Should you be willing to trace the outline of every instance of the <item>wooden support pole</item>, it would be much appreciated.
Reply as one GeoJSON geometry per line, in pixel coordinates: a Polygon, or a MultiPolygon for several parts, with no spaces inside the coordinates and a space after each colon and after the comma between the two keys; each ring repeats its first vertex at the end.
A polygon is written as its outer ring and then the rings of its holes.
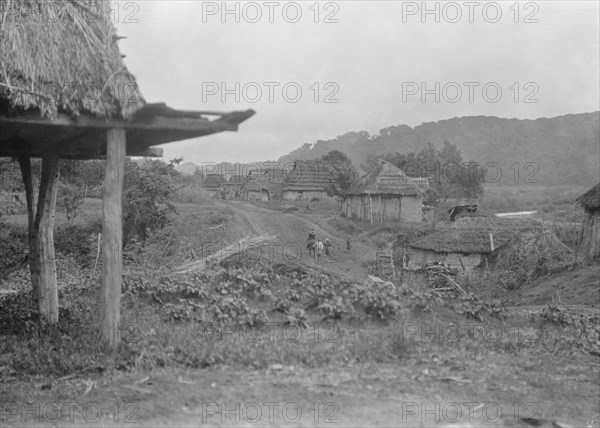
{"type": "Polygon", "coordinates": [[[37,232],[34,227],[35,217],[35,207],[33,201],[33,187],[31,169],[31,162],[29,157],[24,156],[19,158],[19,163],[23,182],[25,187],[28,218],[28,234],[30,271],[32,286],[35,296],[39,297],[40,293],[39,286],[40,267],[39,262],[39,258],[37,252],[37,232]]]}
{"type": "Polygon", "coordinates": [[[120,343],[120,309],[122,270],[122,198],[126,144],[126,135],[124,129],[114,128],[107,131],[107,150],[105,176],[103,195],[103,270],[101,298],[101,335],[104,342],[113,349],[120,343]]]}
{"type": "Polygon", "coordinates": [[[59,169],[58,164],[59,160],[58,155],[45,155],[42,159],[42,170],[38,197],[38,201],[33,228],[33,233],[37,250],[35,255],[39,269],[38,302],[41,322],[54,323],[58,322],[58,295],[53,234],[54,216],[57,198],[59,169]]]}

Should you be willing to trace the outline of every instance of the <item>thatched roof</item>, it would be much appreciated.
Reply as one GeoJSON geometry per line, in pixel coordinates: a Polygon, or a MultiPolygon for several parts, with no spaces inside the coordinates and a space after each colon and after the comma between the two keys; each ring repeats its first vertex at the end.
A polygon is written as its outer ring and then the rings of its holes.
{"type": "Polygon", "coordinates": [[[139,107],[145,104],[134,78],[125,67],[117,43],[118,39],[110,14],[110,0],[80,0],[76,1],[60,0],[2,0],[0,4],[0,55],[2,62],[0,77],[0,98],[8,101],[13,108],[37,109],[46,117],[54,118],[59,110],[76,116],[84,112],[103,117],[130,118],[139,107]]]}
{"type": "Polygon", "coordinates": [[[327,191],[336,180],[335,175],[328,162],[310,161],[295,161],[294,166],[285,179],[283,190],[286,191],[327,191]]]}
{"type": "Polygon", "coordinates": [[[491,252],[490,232],[493,237],[494,249],[500,248],[516,236],[527,233],[539,233],[546,229],[541,222],[530,219],[502,219],[491,216],[480,215],[471,217],[465,217],[457,219],[450,228],[443,229],[426,236],[413,243],[409,244],[411,248],[440,252],[470,254],[486,254],[491,252]]]}
{"type": "Polygon", "coordinates": [[[203,187],[209,189],[217,189],[222,187],[225,182],[225,180],[222,174],[207,174],[205,177],[204,183],[203,187]]]}
{"type": "Polygon", "coordinates": [[[588,209],[596,209],[600,208],[600,183],[596,185],[575,200],[579,203],[579,204],[588,209]]]}
{"type": "Polygon", "coordinates": [[[413,243],[409,244],[409,247],[421,250],[426,250],[441,253],[482,254],[486,254],[491,252],[490,232],[493,236],[494,249],[507,243],[515,233],[506,229],[499,229],[492,231],[488,229],[462,228],[450,228],[437,231],[413,243]]]}
{"type": "Polygon", "coordinates": [[[348,195],[385,195],[408,196],[418,196],[422,195],[426,192],[400,169],[387,161],[381,160],[378,168],[361,177],[347,192],[348,195]]]}
{"type": "Polygon", "coordinates": [[[282,186],[281,181],[274,181],[272,173],[267,170],[261,175],[254,175],[248,178],[244,185],[244,189],[248,191],[256,191],[267,190],[271,194],[277,193],[281,190],[282,186]]]}
{"type": "Polygon", "coordinates": [[[536,233],[527,233],[514,236],[507,244],[495,250],[490,257],[490,263],[496,268],[502,270],[513,270],[518,267],[526,269],[528,279],[532,279],[551,270],[563,268],[569,265],[573,262],[573,251],[561,241],[552,231],[548,229],[544,231],[536,233]]]}
{"type": "Polygon", "coordinates": [[[134,78],[125,67],[117,44],[118,38],[111,20],[110,0],[0,0],[0,156],[21,157],[41,157],[52,154],[64,159],[102,159],[106,154],[107,129],[120,128],[126,131],[126,154],[130,156],[162,156],[162,149],[150,146],[228,131],[237,131],[239,124],[253,115],[255,111],[225,113],[175,110],[162,103],[145,104],[134,78]]]}

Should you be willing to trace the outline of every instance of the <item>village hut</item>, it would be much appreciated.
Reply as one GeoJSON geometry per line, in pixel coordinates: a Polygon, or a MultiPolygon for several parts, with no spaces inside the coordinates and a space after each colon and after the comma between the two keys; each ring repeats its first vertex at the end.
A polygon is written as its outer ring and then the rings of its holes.
{"type": "Polygon", "coordinates": [[[344,198],[342,205],[343,214],[348,217],[369,222],[387,222],[391,221],[422,222],[423,195],[426,192],[401,170],[389,162],[381,160],[378,168],[361,177],[348,191],[344,198]]]}
{"type": "Polygon", "coordinates": [[[286,176],[283,184],[282,193],[283,200],[307,200],[316,199],[323,200],[334,199],[329,190],[335,182],[336,178],[335,173],[331,170],[331,166],[327,162],[311,161],[295,161],[293,167],[286,176]]]}
{"type": "Polygon", "coordinates": [[[584,216],[577,253],[578,258],[586,260],[596,259],[600,257],[600,183],[599,183],[575,200],[584,208],[584,216]]]}
{"type": "Polygon", "coordinates": [[[122,248],[122,199],[125,156],[161,156],[163,151],[152,146],[173,141],[195,138],[227,130],[236,131],[239,124],[255,113],[251,110],[226,114],[211,112],[173,110],[162,103],[148,104],[141,95],[134,77],[125,66],[117,43],[119,39],[110,16],[110,0],[90,0],[83,2],[64,0],[43,1],[33,0],[0,1],[0,119],[0,157],[18,158],[26,193],[29,237],[29,257],[32,285],[37,298],[41,322],[53,324],[58,322],[58,296],[53,233],[53,221],[56,204],[60,159],[107,159],[103,189],[102,274],[102,289],[100,295],[101,338],[114,349],[120,340],[120,304],[122,273],[122,255],[114,252],[122,248]],[[31,157],[43,159],[37,204],[33,199],[31,157]]]}
{"type": "Polygon", "coordinates": [[[486,266],[490,254],[498,247],[504,245],[515,233],[507,229],[469,228],[461,228],[457,227],[439,230],[408,245],[408,252],[407,263],[408,267],[415,268],[437,262],[446,264],[452,268],[458,268],[460,272],[467,273],[479,266],[486,266]]]}
{"type": "Polygon", "coordinates": [[[205,179],[204,177],[203,187],[208,194],[212,197],[221,195],[223,193],[226,181],[223,174],[212,173],[210,174],[206,174],[205,179]]]}
{"type": "Polygon", "coordinates": [[[283,177],[280,173],[272,169],[268,169],[263,172],[263,174],[259,175],[254,174],[248,178],[243,187],[242,192],[243,198],[247,200],[258,200],[265,201],[281,199],[282,195],[283,177]]]}
{"type": "Polygon", "coordinates": [[[239,198],[246,178],[242,175],[232,175],[224,184],[227,190],[227,193],[233,198],[239,198]]]}

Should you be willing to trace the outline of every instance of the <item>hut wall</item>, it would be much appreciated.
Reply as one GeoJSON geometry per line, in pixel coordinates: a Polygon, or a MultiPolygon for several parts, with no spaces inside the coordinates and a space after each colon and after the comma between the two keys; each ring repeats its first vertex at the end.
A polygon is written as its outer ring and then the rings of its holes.
{"type": "Polygon", "coordinates": [[[249,190],[248,193],[248,200],[250,200],[269,201],[269,193],[267,190],[264,189],[260,190],[249,190]]]}
{"type": "Polygon", "coordinates": [[[404,196],[401,200],[401,220],[407,222],[422,222],[422,198],[417,196],[404,196]]]}
{"type": "Polygon", "coordinates": [[[284,190],[283,193],[283,200],[309,200],[313,198],[317,198],[321,200],[330,200],[333,198],[328,195],[326,191],[304,191],[288,190],[284,190]]]}
{"type": "Polygon", "coordinates": [[[371,207],[372,209],[372,222],[378,222],[400,221],[409,222],[421,222],[422,218],[422,203],[420,197],[381,196],[377,195],[350,195],[345,198],[343,205],[343,212],[347,217],[365,221],[371,221],[371,207]]]}

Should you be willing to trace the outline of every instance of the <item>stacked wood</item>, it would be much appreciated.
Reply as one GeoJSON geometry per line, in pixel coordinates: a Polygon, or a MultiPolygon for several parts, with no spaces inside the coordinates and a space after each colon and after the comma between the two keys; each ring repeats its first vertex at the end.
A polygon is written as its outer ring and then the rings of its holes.
{"type": "Polygon", "coordinates": [[[451,268],[443,263],[436,262],[424,266],[415,271],[423,274],[427,278],[429,287],[438,291],[452,291],[456,288],[450,283],[449,278],[458,276],[459,270],[455,268],[451,268]]]}
{"type": "Polygon", "coordinates": [[[391,250],[387,250],[383,251],[376,252],[376,259],[375,263],[372,268],[370,274],[383,278],[389,279],[395,277],[395,272],[394,259],[393,254],[391,250]]]}

